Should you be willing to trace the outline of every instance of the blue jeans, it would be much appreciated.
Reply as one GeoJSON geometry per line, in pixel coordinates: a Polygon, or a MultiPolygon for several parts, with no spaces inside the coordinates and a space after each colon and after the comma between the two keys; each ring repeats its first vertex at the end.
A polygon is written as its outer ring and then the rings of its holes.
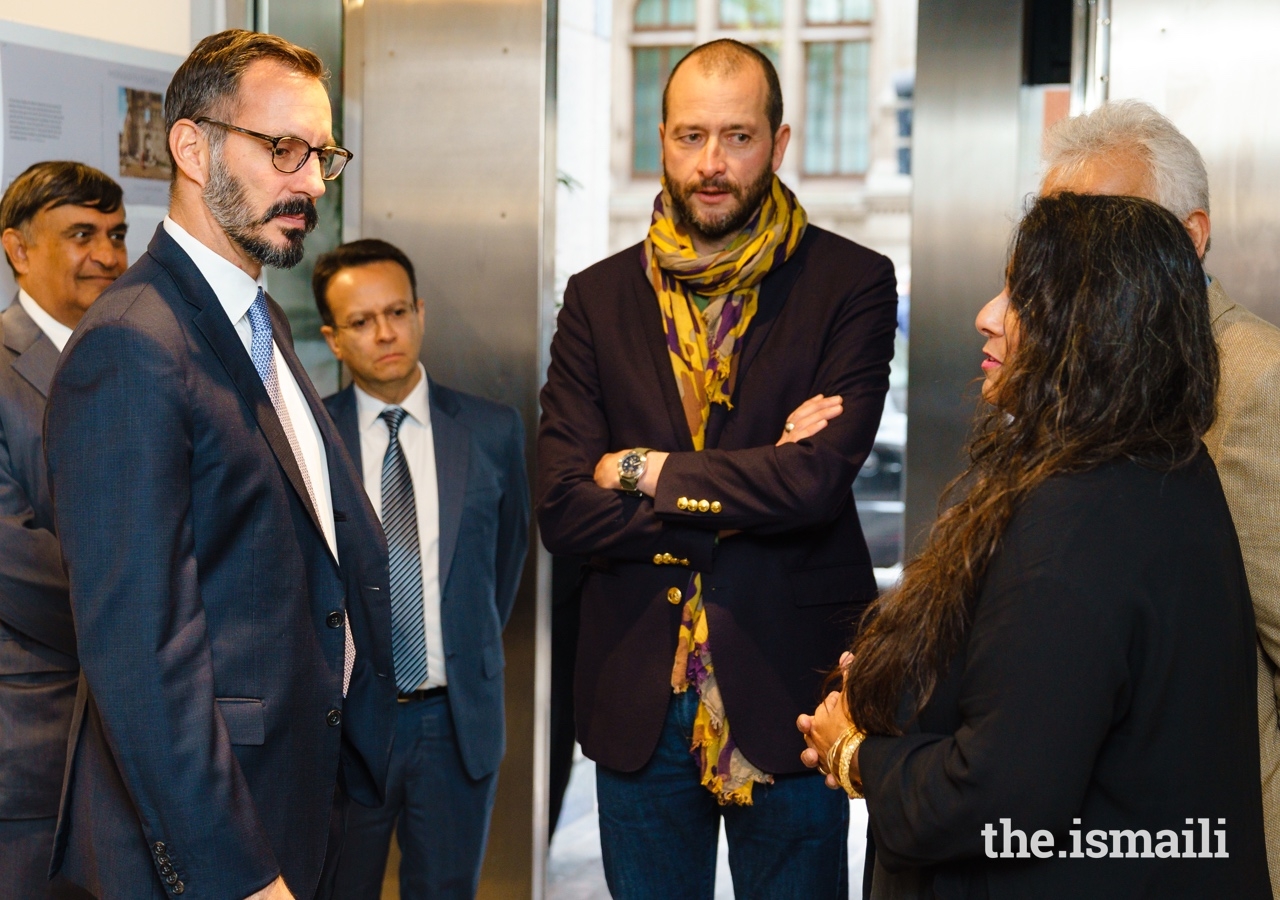
{"type": "Polygon", "coordinates": [[[397,705],[397,726],[389,767],[386,805],[373,810],[351,802],[348,808],[346,833],[338,866],[334,900],[378,900],[382,895],[382,884],[392,831],[396,831],[402,855],[399,873],[399,896],[404,900],[472,900],[476,895],[497,783],[497,772],[476,781],[466,773],[457,745],[447,697],[438,697],[397,705]]]}
{"type": "Polygon", "coordinates": [[[720,819],[723,815],[736,900],[848,900],[847,839],[850,806],[843,793],[826,789],[822,775],[808,773],[776,776],[773,785],[755,784],[752,806],[722,806],[701,783],[697,758],[690,752],[692,727],[698,701],[695,690],[672,696],[662,735],[650,761],[637,773],[622,773],[597,766],[597,791],[603,860],[608,887],[615,900],[681,899],[708,900],[713,896],[720,819]]]}

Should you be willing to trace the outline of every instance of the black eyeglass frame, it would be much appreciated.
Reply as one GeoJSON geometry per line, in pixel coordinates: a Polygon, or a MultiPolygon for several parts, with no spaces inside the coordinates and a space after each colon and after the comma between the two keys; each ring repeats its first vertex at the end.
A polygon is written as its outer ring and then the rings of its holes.
{"type": "Polygon", "coordinates": [[[204,115],[193,120],[197,125],[210,124],[264,141],[271,145],[273,167],[285,174],[292,174],[301,170],[314,153],[319,161],[321,153],[330,152],[344,160],[338,170],[331,175],[325,174],[325,167],[321,159],[321,180],[329,181],[336,180],[354,156],[353,152],[341,147],[328,145],[321,147],[313,146],[303,139],[293,135],[272,136],[216,120],[204,115]],[[280,142],[286,140],[298,141],[307,147],[307,152],[303,155],[295,168],[288,170],[281,168],[277,163],[276,153],[280,142]]]}

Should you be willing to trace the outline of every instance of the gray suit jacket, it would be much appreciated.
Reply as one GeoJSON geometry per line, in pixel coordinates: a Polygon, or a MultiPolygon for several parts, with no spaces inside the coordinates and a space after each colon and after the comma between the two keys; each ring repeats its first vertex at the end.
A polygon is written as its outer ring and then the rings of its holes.
{"type": "Polygon", "coordinates": [[[1280,897],[1280,724],[1277,720],[1280,658],[1280,329],[1232,302],[1216,278],[1209,286],[1210,311],[1220,355],[1222,376],[1218,396],[1218,418],[1204,439],[1217,468],[1241,545],[1258,633],[1258,702],[1262,792],[1268,859],[1273,893],[1280,897]]]}
{"type": "MultiPolygon", "coordinates": [[[[469,775],[478,779],[496,770],[505,751],[502,631],[511,613],[527,550],[530,504],[524,453],[524,429],[517,410],[429,381],[429,401],[437,474],[439,509],[439,580],[450,711],[454,721],[460,753],[469,775]]],[[[363,475],[356,398],[352,386],[323,401],[359,471],[363,475]]]]}
{"type": "Polygon", "coordinates": [[[60,353],[17,302],[0,313],[0,666],[0,750],[0,820],[56,816],[78,672],[68,590],[54,525],[46,472],[42,435],[46,396],[60,353]]]}

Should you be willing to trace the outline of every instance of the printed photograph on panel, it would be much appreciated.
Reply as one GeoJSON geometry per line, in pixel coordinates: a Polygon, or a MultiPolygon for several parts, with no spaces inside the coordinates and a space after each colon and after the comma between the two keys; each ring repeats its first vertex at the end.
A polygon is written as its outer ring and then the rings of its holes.
{"type": "Polygon", "coordinates": [[[171,174],[171,164],[166,147],[166,136],[163,113],[163,96],[159,93],[121,86],[119,90],[119,103],[121,118],[119,137],[119,172],[121,176],[169,181],[171,174]]]}

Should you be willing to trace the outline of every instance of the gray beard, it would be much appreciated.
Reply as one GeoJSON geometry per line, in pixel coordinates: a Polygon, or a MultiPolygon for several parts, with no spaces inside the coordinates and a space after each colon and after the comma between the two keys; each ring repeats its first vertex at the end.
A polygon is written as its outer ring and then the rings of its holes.
{"type": "Polygon", "coordinates": [[[261,265],[279,269],[291,269],[302,260],[304,253],[303,242],[307,231],[292,229],[285,232],[287,243],[281,247],[274,245],[261,236],[261,230],[265,223],[252,215],[248,208],[243,185],[224,165],[219,152],[215,151],[211,156],[210,178],[202,193],[203,199],[212,216],[228,237],[252,259],[261,265]]]}

